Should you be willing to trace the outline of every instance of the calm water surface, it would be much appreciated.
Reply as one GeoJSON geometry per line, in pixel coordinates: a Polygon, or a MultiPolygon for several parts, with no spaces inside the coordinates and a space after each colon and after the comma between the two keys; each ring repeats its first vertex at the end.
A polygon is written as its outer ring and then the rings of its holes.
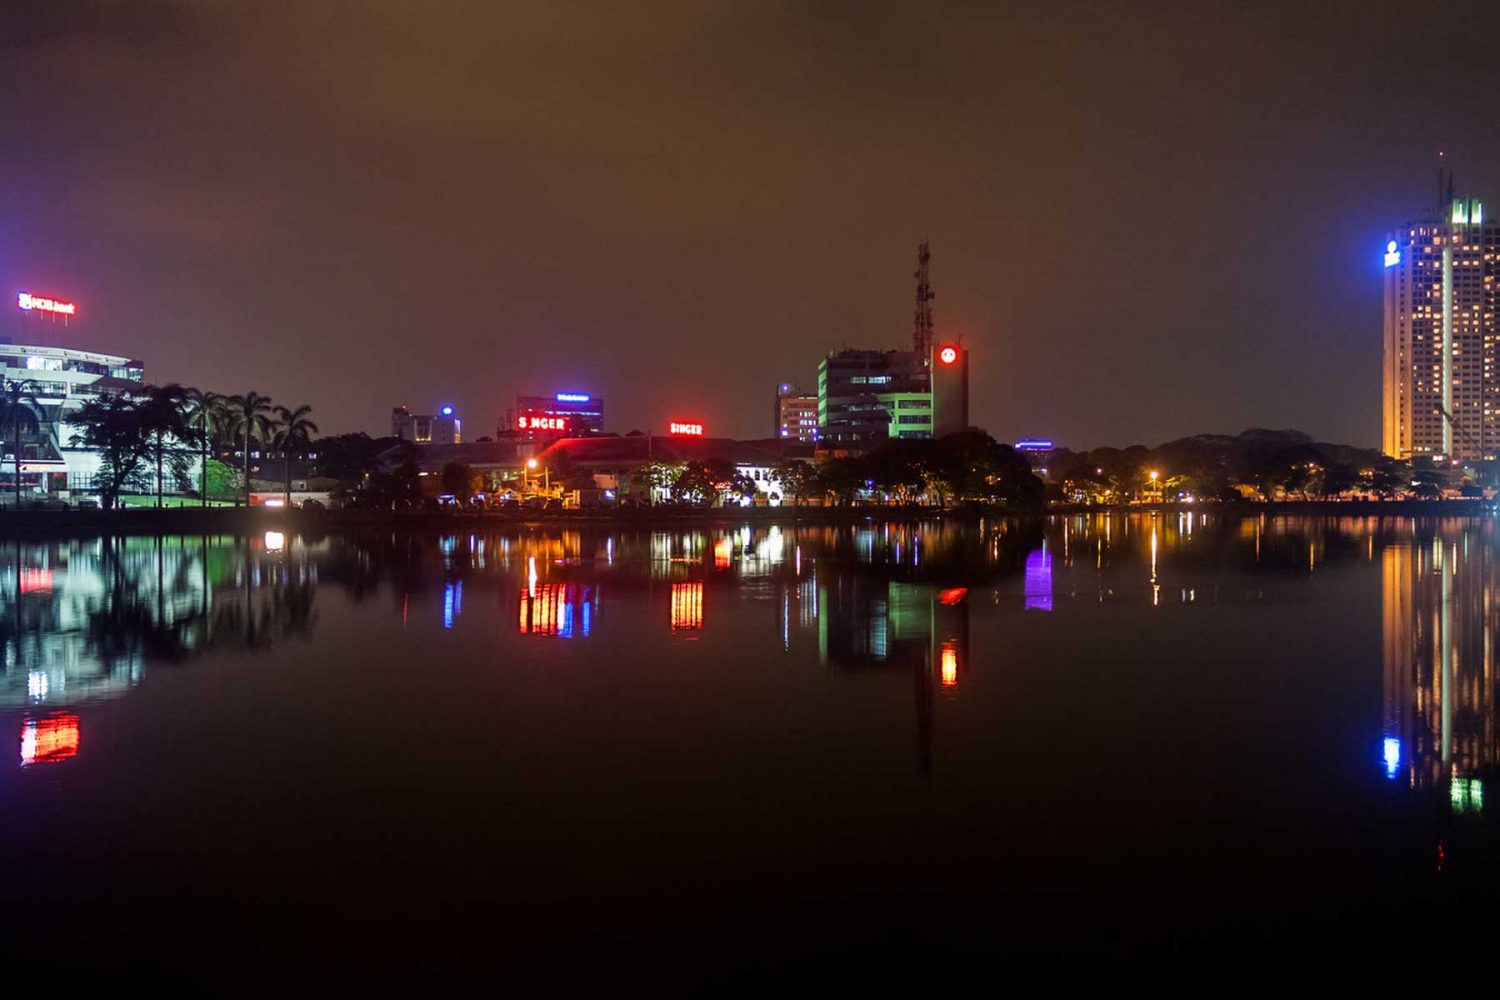
{"type": "Polygon", "coordinates": [[[651,982],[664,992],[928,977],[990,962],[1173,962],[1252,956],[1260,968],[1297,958],[1377,955],[1396,941],[1465,953],[1494,915],[1496,715],[1499,535],[1489,520],[1289,519],[1141,515],[974,524],[644,531],[540,529],[468,534],[177,536],[0,543],[0,731],[10,764],[0,766],[0,927],[8,968],[83,979],[124,975],[229,991],[272,982],[430,984],[434,975],[489,975],[494,986],[651,982]]]}

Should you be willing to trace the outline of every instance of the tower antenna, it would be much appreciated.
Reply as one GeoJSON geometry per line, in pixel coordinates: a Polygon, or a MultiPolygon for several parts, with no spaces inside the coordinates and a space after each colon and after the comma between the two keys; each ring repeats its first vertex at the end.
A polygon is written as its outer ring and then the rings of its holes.
{"type": "Polygon", "coordinates": [[[924,355],[930,354],[933,340],[933,320],[931,303],[935,297],[930,285],[929,274],[930,255],[928,242],[924,240],[919,244],[917,257],[918,267],[913,276],[917,279],[915,298],[914,329],[913,334],[913,350],[924,355]]]}

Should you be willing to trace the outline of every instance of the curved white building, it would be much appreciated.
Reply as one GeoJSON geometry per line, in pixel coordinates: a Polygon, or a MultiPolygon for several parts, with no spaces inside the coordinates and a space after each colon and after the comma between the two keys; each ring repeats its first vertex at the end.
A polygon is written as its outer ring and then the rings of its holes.
{"type": "MultiPolygon", "coordinates": [[[[86,402],[102,394],[139,390],[145,378],[142,362],[124,357],[72,349],[0,342],[0,376],[6,396],[18,391],[22,411],[18,416],[20,424],[20,477],[23,497],[40,495],[67,496],[92,493],[99,462],[96,452],[76,446],[77,430],[65,421],[86,402]]],[[[0,494],[6,503],[14,496],[16,465],[16,418],[7,416],[0,424],[0,494]]]]}

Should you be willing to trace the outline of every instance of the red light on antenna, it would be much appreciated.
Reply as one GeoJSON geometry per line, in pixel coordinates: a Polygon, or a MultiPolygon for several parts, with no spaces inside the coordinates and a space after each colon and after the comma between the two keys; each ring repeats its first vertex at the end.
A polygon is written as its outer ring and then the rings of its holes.
{"type": "Polygon", "coordinates": [[[939,354],[940,361],[944,364],[953,364],[957,360],[958,354],[956,348],[949,346],[945,346],[940,349],[939,354]]]}

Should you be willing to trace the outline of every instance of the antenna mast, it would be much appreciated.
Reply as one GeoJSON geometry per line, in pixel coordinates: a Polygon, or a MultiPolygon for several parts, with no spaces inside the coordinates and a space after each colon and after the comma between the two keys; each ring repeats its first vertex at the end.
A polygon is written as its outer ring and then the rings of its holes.
{"type": "Polygon", "coordinates": [[[929,278],[929,267],[930,255],[928,242],[924,240],[918,245],[918,269],[913,275],[917,280],[914,317],[913,350],[924,355],[930,354],[933,340],[933,321],[931,304],[935,296],[931,289],[929,278]]]}

